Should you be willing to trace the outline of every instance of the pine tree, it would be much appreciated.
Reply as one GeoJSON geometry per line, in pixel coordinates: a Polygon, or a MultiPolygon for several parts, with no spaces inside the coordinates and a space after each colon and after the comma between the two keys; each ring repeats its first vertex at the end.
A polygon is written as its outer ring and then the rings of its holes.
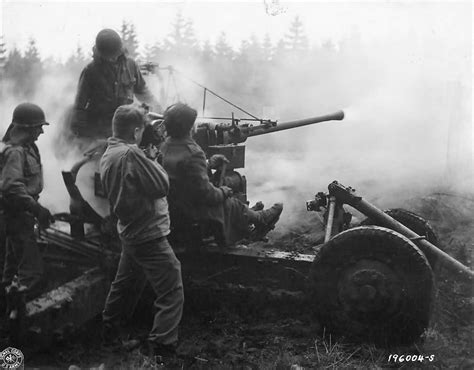
{"type": "Polygon", "coordinates": [[[26,98],[30,98],[35,94],[36,88],[42,77],[43,73],[43,67],[38,50],[35,39],[31,38],[29,41],[23,60],[24,66],[24,78],[26,78],[26,83],[23,84],[23,91],[26,98]]]}
{"type": "Polygon", "coordinates": [[[263,52],[261,44],[259,40],[256,36],[255,34],[252,34],[250,38],[249,45],[249,50],[251,58],[251,60],[257,62],[261,62],[263,59],[263,52]]]}
{"type": "Polygon", "coordinates": [[[280,40],[279,40],[274,49],[273,54],[272,61],[278,61],[282,58],[286,57],[288,53],[288,49],[287,49],[285,41],[282,39],[280,40]]]}
{"type": "Polygon", "coordinates": [[[188,19],[185,26],[184,30],[183,39],[183,46],[191,51],[195,51],[198,47],[198,43],[195,34],[193,22],[189,19],[188,19]]]}
{"type": "Polygon", "coordinates": [[[76,72],[81,70],[84,66],[86,63],[86,59],[83,51],[81,46],[79,45],[78,45],[73,55],[71,55],[68,59],[65,64],[66,69],[76,72]]]}
{"type": "Polygon", "coordinates": [[[21,54],[19,50],[15,47],[14,49],[9,52],[5,65],[4,70],[4,74],[5,78],[13,82],[11,86],[11,93],[17,96],[24,97],[24,86],[28,83],[27,76],[27,70],[25,65],[25,61],[21,54]]]}
{"type": "Polygon", "coordinates": [[[172,26],[172,30],[165,41],[165,49],[173,55],[181,57],[191,57],[195,55],[198,50],[198,45],[194,30],[192,19],[185,19],[181,12],[177,12],[172,26]]]}
{"type": "Polygon", "coordinates": [[[285,45],[287,49],[293,52],[300,52],[308,50],[308,41],[307,37],[304,32],[303,24],[297,15],[290,26],[289,32],[285,36],[285,45]]]}
{"type": "Polygon", "coordinates": [[[30,39],[27,48],[25,52],[25,56],[24,57],[27,62],[28,63],[32,65],[36,65],[41,63],[41,61],[38,50],[37,48],[35,39],[31,38],[30,39]]]}
{"type": "Polygon", "coordinates": [[[122,41],[127,37],[128,31],[128,23],[124,20],[122,20],[121,28],[120,30],[120,34],[122,41]]]}
{"type": "Polygon", "coordinates": [[[138,50],[139,44],[135,29],[135,25],[131,24],[129,26],[129,31],[127,37],[124,41],[124,45],[126,49],[127,49],[129,54],[132,58],[136,58],[138,55],[138,50]]]}
{"type": "Polygon", "coordinates": [[[335,51],[336,49],[336,45],[330,40],[325,40],[322,45],[322,49],[330,53],[335,51]]]}
{"type": "Polygon", "coordinates": [[[249,62],[250,56],[250,44],[248,40],[242,40],[241,43],[236,60],[240,63],[247,62],[249,62]]]}
{"type": "Polygon", "coordinates": [[[127,23],[124,19],[122,22],[120,34],[121,36],[124,48],[126,49],[130,57],[135,59],[138,55],[138,50],[139,44],[136,33],[135,29],[135,25],[132,23],[127,23]]]}
{"type": "Polygon", "coordinates": [[[227,43],[226,36],[225,32],[221,32],[218,38],[215,46],[215,50],[217,57],[222,58],[228,59],[232,59],[234,52],[231,46],[227,43]]]}
{"type": "Polygon", "coordinates": [[[249,40],[242,40],[241,44],[236,60],[241,63],[250,63],[251,65],[245,67],[255,69],[256,65],[254,64],[260,64],[263,60],[263,51],[259,41],[257,37],[253,33],[249,40]]]}
{"type": "Polygon", "coordinates": [[[161,44],[162,43],[156,42],[155,44],[151,45],[146,45],[142,56],[144,61],[147,62],[159,63],[163,53],[163,48],[161,44]]]}
{"type": "Polygon", "coordinates": [[[183,16],[181,11],[177,11],[174,21],[172,25],[172,30],[165,41],[165,47],[168,51],[172,51],[177,52],[179,47],[181,46],[185,28],[186,22],[183,16]]]}
{"type": "Polygon", "coordinates": [[[5,89],[5,84],[3,83],[2,82],[4,75],[6,62],[7,60],[6,48],[5,44],[3,40],[3,36],[0,36],[0,98],[2,98],[6,92],[5,89]]]}
{"type": "Polygon", "coordinates": [[[6,48],[5,44],[3,40],[3,36],[0,36],[0,76],[5,66],[6,60],[7,59],[6,48]]]}
{"type": "Polygon", "coordinates": [[[268,33],[266,33],[264,37],[263,43],[262,46],[262,53],[264,61],[270,61],[272,58],[272,45],[270,37],[268,33]]]}
{"type": "Polygon", "coordinates": [[[202,48],[201,54],[201,58],[202,62],[206,63],[211,61],[214,59],[215,55],[215,53],[209,40],[205,40],[205,41],[202,48]]]}
{"type": "Polygon", "coordinates": [[[13,76],[15,74],[14,71],[19,69],[19,67],[21,67],[23,63],[23,58],[19,50],[15,47],[14,49],[10,51],[6,60],[5,67],[5,68],[9,74],[9,75],[13,76]]]}

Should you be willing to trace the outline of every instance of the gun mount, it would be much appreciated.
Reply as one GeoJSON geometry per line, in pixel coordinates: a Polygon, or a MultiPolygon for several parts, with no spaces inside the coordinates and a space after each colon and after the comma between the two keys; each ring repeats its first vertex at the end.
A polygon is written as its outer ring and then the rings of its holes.
{"type": "Polygon", "coordinates": [[[316,124],[329,121],[340,120],[344,118],[344,111],[338,111],[334,113],[303,119],[278,123],[277,121],[252,119],[236,119],[232,117],[229,122],[222,122],[216,123],[212,120],[224,120],[217,118],[208,118],[208,122],[197,122],[194,134],[194,139],[201,147],[205,152],[208,158],[216,154],[224,155],[229,161],[224,170],[224,176],[221,170],[216,171],[213,181],[215,185],[225,185],[231,187],[236,195],[243,201],[247,201],[246,194],[246,184],[245,177],[233,170],[245,167],[245,141],[251,137],[269,134],[275,132],[293,129],[299,127],[316,124]]]}

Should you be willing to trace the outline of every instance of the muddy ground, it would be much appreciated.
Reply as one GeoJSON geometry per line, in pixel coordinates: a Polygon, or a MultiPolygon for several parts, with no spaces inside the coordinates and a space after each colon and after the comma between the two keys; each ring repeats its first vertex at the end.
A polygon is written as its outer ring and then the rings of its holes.
{"type": "MultiPolygon", "coordinates": [[[[435,273],[438,286],[430,327],[419,342],[410,347],[385,349],[377,348],[372,345],[347,343],[342,339],[336,339],[325,333],[320,324],[314,320],[305,307],[300,307],[298,302],[274,302],[266,307],[261,305],[252,309],[242,309],[243,305],[228,304],[190,307],[189,301],[182,321],[178,351],[180,357],[164,366],[155,360],[142,356],[137,349],[129,352],[105,350],[100,343],[99,319],[87,325],[82,332],[46,353],[37,354],[26,360],[27,367],[84,369],[95,368],[164,368],[219,369],[232,368],[255,369],[347,368],[385,368],[389,367],[416,368],[474,368],[473,285],[462,282],[441,267],[435,273]],[[394,363],[388,359],[393,355],[424,355],[423,361],[394,363]]],[[[474,244],[474,199],[457,195],[437,193],[421,198],[408,200],[403,206],[427,219],[438,234],[441,247],[451,255],[472,268],[474,244]]],[[[314,247],[321,235],[317,217],[305,214],[303,222],[284,234],[274,236],[270,247],[307,253],[314,253],[314,247]]],[[[135,334],[143,334],[147,332],[149,316],[145,321],[142,314],[133,329],[135,334]]]]}

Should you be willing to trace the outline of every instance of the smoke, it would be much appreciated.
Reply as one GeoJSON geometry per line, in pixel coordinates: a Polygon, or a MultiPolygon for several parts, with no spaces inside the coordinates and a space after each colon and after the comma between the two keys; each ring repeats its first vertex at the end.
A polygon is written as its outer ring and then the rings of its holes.
{"type": "MultiPolygon", "coordinates": [[[[276,229],[282,234],[309,217],[306,213],[305,202],[317,192],[327,190],[327,185],[334,180],[357,189],[359,194],[382,208],[408,206],[409,199],[441,189],[457,192],[471,191],[473,183],[471,108],[471,10],[469,4],[424,4],[398,6],[383,4],[389,10],[379,13],[387,18],[357,29],[341,41],[322,45],[311,55],[294,53],[274,61],[264,85],[265,93],[263,101],[256,101],[251,91],[256,85],[244,80],[228,81],[226,89],[217,91],[239,105],[264,118],[277,119],[281,122],[331,113],[341,109],[345,110],[345,119],[252,138],[246,141],[246,168],[238,171],[246,174],[248,198],[252,203],[261,199],[268,207],[275,202],[284,202],[284,213],[276,229]]],[[[232,75],[232,69],[215,70],[215,76],[206,76],[197,66],[178,60],[170,62],[187,75],[211,88],[219,84],[217,76],[232,75]]],[[[181,86],[189,103],[199,109],[202,103],[202,95],[190,93],[198,91],[194,86],[181,86]]],[[[229,109],[208,103],[207,115],[228,115],[229,109]]],[[[249,71],[249,79],[259,77],[249,71]]]]}
{"type": "Polygon", "coordinates": [[[426,4],[428,11],[422,14],[410,8],[399,12],[398,16],[413,18],[423,15],[423,20],[418,22],[416,28],[400,29],[397,24],[387,24],[390,39],[375,41],[363,41],[365,35],[349,40],[349,44],[322,57],[319,64],[305,64],[304,60],[289,59],[281,62],[278,71],[272,78],[274,85],[270,99],[283,121],[320,115],[343,109],[346,115],[345,120],[324,123],[249,139],[247,143],[247,166],[246,171],[249,197],[253,200],[262,200],[269,205],[277,201],[285,202],[285,210],[277,229],[282,233],[305,218],[305,201],[319,191],[327,191],[327,185],[334,180],[357,189],[359,194],[382,208],[407,206],[407,200],[442,188],[455,192],[471,191],[473,184],[471,106],[471,40],[464,34],[470,34],[470,8],[464,9],[468,15],[459,14],[460,9],[441,7],[432,9],[426,4]]]}
{"type": "MultiPolygon", "coordinates": [[[[62,179],[61,170],[70,170],[73,164],[82,158],[82,154],[73,146],[66,144],[63,139],[63,135],[67,112],[73,102],[78,76],[71,73],[56,73],[50,72],[37,77],[38,87],[33,96],[29,99],[5,93],[11,91],[12,82],[4,79],[2,87],[4,99],[0,102],[1,125],[0,130],[3,134],[11,121],[11,116],[15,106],[26,100],[37,104],[45,111],[46,119],[51,125],[43,126],[44,132],[39,138],[37,144],[42,158],[44,181],[44,189],[40,196],[40,202],[54,213],[69,211],[69,197],[62,179]]],[[[87,201],[93,199],[92,191],[93,187],[92,170],[87,167],[91,166],[87,164],[78,177],[78,184],[87,201]]]]}

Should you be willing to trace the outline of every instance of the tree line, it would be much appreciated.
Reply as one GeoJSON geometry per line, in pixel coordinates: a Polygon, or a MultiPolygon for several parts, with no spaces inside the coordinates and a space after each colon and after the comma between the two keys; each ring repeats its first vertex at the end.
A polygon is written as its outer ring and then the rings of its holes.
{"type": "MultiPolygon", "coordinates": [[[[233,48],[228,42],[224,31],[219,34],[214,43],[207,40],[198,40],[195,33],[192,20],[184,17],[179,11],[170,25],[170,32],[165,38],[151,45],[141,45],[134,24],[126,21],[122,22],[120,33],[125,47],[129,55],[141,62],[157,63],[162,66],[171,65],[191,65],[200,71],[199,80],[217,91],[221,92],[231,99],[238,97],[248,105],[256,109],[264,105],[272,105],[270,91],[275,88],[275,78],[283,73],[298,82],[305,83],[308,78],[306,71],[312,70],[312,76],[320,82],[332,78],[338,78],[344,71],[345,60],[361,54],[355,51],[359,42],[356,36],[335,45],[331,40],[318,45],[310,45],[301,20],[297,15],[292,21],[284,37],[273,44],[268,34],[258,36],[254,34],[242,41],[238,48],[233,48]]],[[[15,47],[9,51],[0,37],[0,77],[11,82],[6,89],[0,89],[0,94],[10,94],[24,100],[33,97],[42,77],[47,74],[72,74],[78,77],[83,67],[90,61],[90,57],[78,46],[74,53],[63,63],[49,57],[42,60],[36,42],[32,37],[24,51],[15,47]]],[[[164,85],[171,82],[162,80],[164,85]]]]}

